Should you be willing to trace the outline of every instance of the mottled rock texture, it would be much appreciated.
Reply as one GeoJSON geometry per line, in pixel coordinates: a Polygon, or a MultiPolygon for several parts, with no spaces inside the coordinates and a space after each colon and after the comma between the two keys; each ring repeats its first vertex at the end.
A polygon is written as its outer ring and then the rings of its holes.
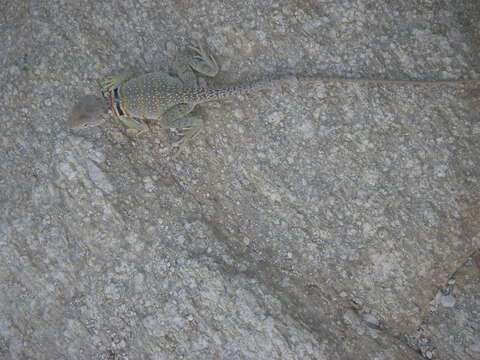
{"type": "Polygon", "coordinates": [[[66,126],[68,112],[78,96],[98,92],[98,80],[127,68],[150,70],[171,70],[176,51],[198,39],[209,46],[223,69],[217,78],[206,80],[211,87],[291,73],[316,73],[328,76],[403,79],[480,78],[480,2],[472,0],[322,1],[209,1],[205,0],[161,1],[0,1],[0,204],[0,359],[330,359],[480,359],[479,270],[472,256],[480,246],[480,90],[472,88],[391,86],[338,84],[298,85],[203,105],[193,114],[206,120],[209,126],[174,161],[172,145],[179,135],[151,123],[151,133],[131,140],[113,117],[104,127],[70,132],[66,126]]]}

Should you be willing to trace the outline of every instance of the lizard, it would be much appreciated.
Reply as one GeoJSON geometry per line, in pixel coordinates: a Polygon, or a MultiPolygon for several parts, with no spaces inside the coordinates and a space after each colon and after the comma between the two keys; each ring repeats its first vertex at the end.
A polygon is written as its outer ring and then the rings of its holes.
{"type": "Polygon", "coordinates": [[[125,73],[113,76],[104,80],[101,95],[88,95],[81,97],[71,110],[68,122],[68,127],[73,129],[91,127],[100,125],[106,121],[109,112],[127,127],[127,134],[137,136],[149,130],[146,121],[151,120],[160,120],[163,127],[183,129],[187,131],[176,145],[180,145],[191,139],[199,132],[203,125],[203,119],[187,117],[198,104],[270,88],[286,82],[323,83],[329,82],[346,83],[429,86],[448,85],[480,85],[480,79],[452,80],[435,80],[431,81],[328,77],[315,75],[292,75],[277,79],[272,79],[231,86],[216,88],[208,88],[199,86],[197,74],[212,77],[216,76],[220,69],[213,55],[204,48],[199,41],[198,46],[190,46],[188,51],[184,51],[176,55],[175,64],[176,77],[166,72],[155,72],[147,73],[137,76],[132,73],[125,73]]]}

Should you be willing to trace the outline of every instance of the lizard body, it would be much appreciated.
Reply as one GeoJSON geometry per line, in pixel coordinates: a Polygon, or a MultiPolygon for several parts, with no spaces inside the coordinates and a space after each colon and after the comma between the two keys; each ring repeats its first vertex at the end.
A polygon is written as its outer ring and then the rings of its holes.
{"type": "Polygon", "coordinates": [[[235,96],[254,91],[268,86],[270,82],[262,82],[218,88],[173,86],[164,81],[166,74],[159,72],[154,72],[139,76],[113,88],[107,92],[107,96],[111,102],[116,116],[120,116],[133,117],[143,119],[151,119],[162,120],[167,112],[179,105],[188,104],[187,108],[192,108],[198,104],[205,102],[212,101],[235,96]]]}
{"type": "Polygon", "coordinates": [[[221,88],[207,88],[199,86],[196,73],[212,77],[218,73],[219,68],[213,56],[206,52],[200,44],[198,47],[191,47],[195,55],[184,52],[175,59],[176,77],[164,72],[154,72],[138,76],[128,75],[121,75],[110,78],[104,82],[104,88],[103,97],[90,95],[84,97],[74,106],[70,115],[69,128],[81,128],[99,125],[106,120],[108,110],[127,127],[127,131],[137,135],[149,129],[143,121],[148,119],[161,121],[162,126],[174,128],[185,128],[189,129],[182,142],[191,138],[197,133],[204,122],[200,119],[186,117],[198,104],[273,87],[279,84],[292,82],[311,83],[324,83],[328,82],[347,83],[378,84],[431,86],[442,85],[480,85],[480,79],[426,81],[353,78],[336,78],[312,75],[289,76],[279,79],[274,79],[221,88]]]}

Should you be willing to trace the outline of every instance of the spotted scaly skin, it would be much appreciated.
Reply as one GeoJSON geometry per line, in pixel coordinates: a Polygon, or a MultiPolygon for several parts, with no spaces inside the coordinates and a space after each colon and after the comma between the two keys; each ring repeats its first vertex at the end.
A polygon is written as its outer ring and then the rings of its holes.
{"type": "Polygon", "coordinates": [[[119,86],[118,90],[121,109],[128,116],[142,119],[167,120],[167,125],[175,125],[168,120],[174,120],[175,116],[169,113],[173,111],[174,115],[181,116],[186,115],[198,104],[210,101],[218,100],[239,95],[258,90],[267,86],[264,82],[253,83],[229,87],[219,88],[187,87],[183,87],[173,86],[164,81],[164,73],[148,73],[130,80],[119,86]]]}
{"type": "Polygon", "coordinates": [[[275,85],[276,81],[263,81],[230,87],[216,88],[206,88],[198,86],[197,73],[211,77],[215,76],[218,72],[219,68],[213,56],[207,53],[199,43],[198,47],[190,47],[191,52],[183,52],[178,55],[175,61],[176,77],[164,72],[157,72],[134,76],[130,74],[116,76],[109,79],[104,83],[104,89],[109,102],[110,110],[127,128],[127,134],[138,135],[149,129],[144,120],[158,120],[163,127],[186,129],[186,133],[176,145],[181,145],[196,135],[203,126],[203,121],[198,118],[186,117],[198,104],[235,96],[275,85]]]}

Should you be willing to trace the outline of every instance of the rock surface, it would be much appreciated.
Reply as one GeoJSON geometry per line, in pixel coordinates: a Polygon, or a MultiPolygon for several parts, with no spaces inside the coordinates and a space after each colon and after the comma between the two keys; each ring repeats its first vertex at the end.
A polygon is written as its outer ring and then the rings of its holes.
{"type": "Polygon", "coordinates": [[[173,161],[175,134],[152,123],[152,133],[132,140],[113,119],[103,127],[77,131],[66,129],[67,113],[79,95],[98,92],[98,80],[129,67],[147,70],[170,69],[177,50],[198,39],[208,45],[223,68],[219,76],[206,82],[217,86],[282,74],[317,73],[328,76],[411,79],[480,78],[479,3],[475,1],[286,1],[124,1],[29,1],[0,3],[1,162],[0,167],[0,358],[19,359],[480,359],[479,270],[472,255],[480,246],[480,90],[471,88],[324,84],[295,86],[200,106],[193,115],[206,119],[209,127],[173,161]]]}

